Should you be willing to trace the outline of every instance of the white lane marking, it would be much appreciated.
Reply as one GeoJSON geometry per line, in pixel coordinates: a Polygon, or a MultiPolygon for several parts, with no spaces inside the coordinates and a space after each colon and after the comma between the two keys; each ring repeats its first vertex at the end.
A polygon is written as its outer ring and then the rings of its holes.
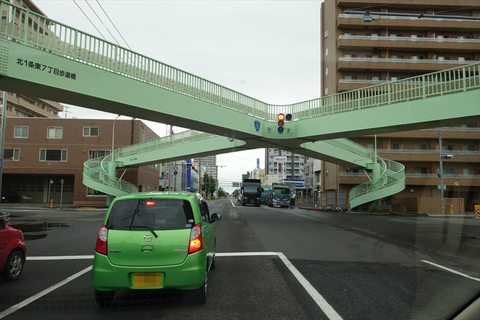
{"type": "Polygon", "coordinates": [[[0,319],[1,319],[24,307],[38,299],[44,296],[60,287],[73,280],[88,272],[93,268],[90,266],[78,272],[62,281],[61,281],[54,285],[38,293],[7,309],[0,313],[0,319]]]}
{"type": "Polygon", "coordinates": [[[284,263],[290,271],[304,288],[329,319],[336,319],[341,320],[341,317],[319,293],[310,283],[293,265],[281,251],[278,255],[279,257],[284,263]]]}
{"type": "Polygon", "coordinates": [[[425,263],[430,264],[437,267],[448,271],[455,274],[468,278],[472,280],[479,281],[480,283],[480,279],[478,278],[473,277],[463,273],[457,271],[440,265],[436,264],[432,262],[430,262],[426,260],[420,260],[425,263]]]}
{"type": "Polygon", "coordinates": [[[222,256],[228,257],[241,256],[275,256],[279,255],[275,252],[234,252],[230,253],[215,253],[215,254],[217,257],[222,256]]]}
{"type": "MultiPolygon", "coordinates": [[[[341,317],[328,303],[301,273],[293,265],[283,253],[279,252],[232,252],[228,253],[216,253],[216,257],[233,257],[256,256],[278,256],[307,292],[326,315],[330,319],[342,320],[341,317]]],[[[55,285],[28,299],[23,301],[29,301],[23,305],[20,303],[6,310],[2,313],[0,313],[0,319],[14,312],[30,303],[42,296],[45,295],[90,270],[93,267],[91,266],[55,285]],[[10,313],[2,314],[12,309],[13,309],[10,313]],[[35,296],[40,295],[39,297],[35,296]]],[[[91,259],[93,259],[94,255],[79,255],[77,256],[40,256],[28,257],[27,260],[43,261],[60,260],[91,259]]]]}
{"type": "Polygon", "coordinates": [[[44,261],[49,260],[47,261],[58,260],[76,260],[93,259],[95,255],[74,255],[72,256],[37,256],[29,257],[27,256],[26,260],[28,261],[32,260],[33,261],[44,261]]]}

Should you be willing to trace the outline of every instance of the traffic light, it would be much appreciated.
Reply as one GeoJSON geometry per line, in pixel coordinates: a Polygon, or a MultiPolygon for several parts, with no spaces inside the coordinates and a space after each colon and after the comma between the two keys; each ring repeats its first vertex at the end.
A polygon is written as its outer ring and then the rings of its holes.
{"type": "Polygon", "coordinates": [[[284,132],[284,123],[285,115],[281,113],[277,115],[278,123],[277,121],[278,126],[277,131],[280,135],[281,134],[284,132]]]}
{"type": "Polygon", "coordinates": [[[292,119],[292,115],[290,114],[284,115],[283,113],[279,113],[277,117],[278,120],[277,125],[278,125],[277,130],[278,133],[281,134],[283,133],[285,129],[284,127],[285,121],[289,121],[292,119]]]}

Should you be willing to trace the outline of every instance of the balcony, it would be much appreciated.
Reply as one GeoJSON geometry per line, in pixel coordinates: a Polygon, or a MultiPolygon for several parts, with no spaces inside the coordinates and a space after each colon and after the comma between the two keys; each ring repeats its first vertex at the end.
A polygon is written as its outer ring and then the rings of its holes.
{"type": "MultiPolygon", "coordinates": [[[[440,180],[436,174],[424,174],[406,173],[406,177],[405,184],[408,185],[433,186],[436,186],[440,184],[440,180]]],[[[369,180],[363,172],[356,173],[346,172],[341,172],[339,175],[341,184],[351,184],[355,185],[360,184],[369,180]]],[[[458,175],[460,187],[465,186],[480,186],[480,175],[466,175],[460,174],[458,175]]],[[[455,180],[455,174],[444,174],[444,185],[448,187],[453,187],[455,180]]]]}
{"type": "Polygon", "coordinates": [[[480,39],[448,38],[416,37],[402,37],[380,36],[345,35],[344,35],[340,35],[338,39],[338,49],[343,50],[351,49],[364,50],[371,50],[372,48],[385,49],[401,49],[405,50],[406,48],[410,51],[421,50],[463,53],[471,53],[480,51],[480,39]]]}
{"type": "Polygon", "coordinates": [[[425,18],[397,16],[381,16],[381,20],[372,13],[374,20],[371,22],[362,22],[363,14],[340,14],[337,19],[337,27],[341,29],[360,29],[362,30],[369,29],[392,28],[398,30],[430,30],[454,32],[477,32],[480,28],[480,20],[445,19],[440,17],[435,19],[429,18],[425,18]]]}
{"type": "Polygon", "coordinates": [[[340,57],[338,60],[338,71],[364,71],[367,69],[377,71],[391,71],[423,73],[428,73],[461,66],[471,64],[477,61],[468,60],[466,61],[460,60],[444,60],[422,59],[403,59],[381,58],[362,58],[340,57]]]}
{"type": "MultiPolygon", "coordinates": [[[[414,8],[424,8],[433,7],[437,8],[441,6],[441,7],[446,8],[454,8],[458,7],[457,1],[449,1],[427,0],[423,0],[418,3],[406,3],[403,7],[414,8]]],[[[337,6],[342,7],[348,7],[355,8],[369,6],[376,6],[385,5],[386,1],[384,0],[336,0],[337,6]]],[[[478,0],[462,0],[462,6],[467,7],[471,7],[478,6],[478,0]]]]}

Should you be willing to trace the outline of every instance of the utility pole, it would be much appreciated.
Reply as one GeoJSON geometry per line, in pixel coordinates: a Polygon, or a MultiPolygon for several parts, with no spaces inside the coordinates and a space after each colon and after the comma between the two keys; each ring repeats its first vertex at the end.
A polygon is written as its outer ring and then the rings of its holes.
{"type": "Polygon", "coordinates": [[[442,145],[442,135],[439,131],[438,133],[439,137],[439,160],[440,166],[439,170],[440,178],[441,201],[441,214],[444,214],[445,210],[444,209],[444,191],[443,172],[443,163],[442,152],[443,154],[442,145]]]}

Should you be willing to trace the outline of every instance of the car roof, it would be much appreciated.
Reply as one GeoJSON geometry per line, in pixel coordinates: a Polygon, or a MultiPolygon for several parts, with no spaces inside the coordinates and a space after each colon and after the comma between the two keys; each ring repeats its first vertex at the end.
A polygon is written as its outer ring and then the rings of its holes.
{"type": "Polygon", "coordinates": [[[139,192],[126,195],[115,198],[115,201],[123,200],[136,199],[148,199],[152,198],[159,199],[191,199],[202,198],[200,194],[193,193],[189,192],[165,191],[166,192],[160,191],[154,191],[150,192],[139,192]]]}

